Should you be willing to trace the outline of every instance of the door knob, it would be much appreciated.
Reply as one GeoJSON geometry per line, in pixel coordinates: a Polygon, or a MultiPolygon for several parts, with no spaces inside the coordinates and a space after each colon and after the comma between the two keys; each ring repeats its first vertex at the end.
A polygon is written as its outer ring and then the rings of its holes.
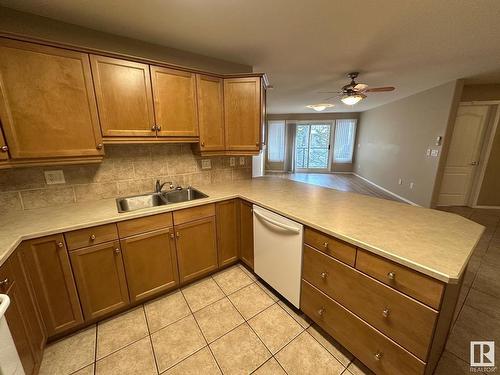
{"type": "Polygon", "coordinates": [[[385,308],[382,313],[383,317],[388,318],[390,314],[390,312],[389,308],[385,308]]]}
{"type": "Polygon", "coordinates": [[[114,251],[114,252],[116,255],[120,254],[120,249],[119,248],[115,248],[114,251]]]}
{"type": "Polygon", "coordinates": [[[89,238],[91,240],[89,241],[94,241],[96,238],[97,237],[93,234],[91,234],[89,238]]]}
{"type": "Polygon", "coordinates": [[[383,355],[383,353],[381,352],[377,352],[376,354],[375,352],[374,358],[375,356],[375,360],[380,361],[382,359],[383,355]]]}
{"type": "Polygon", "coordinates": [[[152,125],[151,129],[152,131],[156,131],[156,125],[152,125]]]}
{"type": "Polygon", "coordinates": [[[64,246],[63,242],[58,242],[57,245],[60,249],[61,248],[64,246]]]}
{"type": "Polygon", "coordinates": [[[328,273],[326,272],[322,272],[320,275],[320,277],[324,280],[326,280],[327,276],[328,278],[328,273]]]}
{"type": "Polygon", "coordinates": [[[160,131],[161,130],[161,126],[160,125],[156,125],[156,130],[160,131]]]}
{"type": "Polygon", "coordinates": [[[317,313],[318,313],[319,316],[323,316],[325,312],[325,307],[324,309],[323,307],[319,309],[317,313]]]}
{"type": "Polygon", "coordinates": [[[0,150],[3,152],[7,152],[9,149],[7,145],[5,145],[1,147],[0,150]]]}
{"type": "Polygon", "coordinates": [[[387,275],[387,276],[390,280],[394,280],[396,276],[395,272],[389,272],[387,275]]]}

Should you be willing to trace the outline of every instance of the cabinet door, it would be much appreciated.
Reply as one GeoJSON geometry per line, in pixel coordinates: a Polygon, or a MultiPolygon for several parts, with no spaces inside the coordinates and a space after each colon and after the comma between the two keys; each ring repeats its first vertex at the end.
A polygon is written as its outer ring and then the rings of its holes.
{"type": "Polygon", "coordinates": [[[167,228],[133,236],[120,240],[122,247],[125,270],[129,291],[131,301],[137,301],[145,299],[151,296],[175,287],[179,281],[177,267],[177,262],[173,232],[173,228],[167,228]]]}
{"type": "Polygon", "coordinates": [[[149,65],[95,55],[91,55],[90,58],[102,132],[103,136],[156,136],[152,94],[149,65]]]}
{"type": "Polygon", "coordinates": [[[127,286],[121,252],[118,241],[114,241],[77,250],[71,251],[70,256],[72,265],[85,319],[90,320],[102,316],[127,305],[129,301],[127,286]]]}
{"type": "Polygon", "coordinates": [[[6,145],[5,139],[3,135],[2,129],[0,127],[0,161],[7,160],[9,159],[8,148],[7,143],[6,145]]]}
{"type": "Polygon", "coordinates": [[[21,304],[25,313],[24,316],[25,324],[29,333],[29,339],[33,354],[36,363],[41,363],[44,347],[47,339],[47,335],[38,304],[35,299],[34,292],[30,283],[29,282],[25,269],[22,263],[21,252],[17,251],[9,257],[9,262],[16,284],[21,304]]]}
{"type": "Polygon", "coordinates": [[[230,264],[235,262],[238,260],[239,240],[239,226],[238,205],[236,200],[231,200],[229,201],[221,202],[216,204],[217,239],[218,255],[219,266],[230,264]]]}
{"type": "Polygon", "coordinates": [[[223,80],[219,78],[202,75],[197,75],[197,88],[198,110],[200,141],[200,151],[219,151],[225,149],[224,124],[223,101],[223,80]]]}
{"type": "Polygon", "coordinates": [[[240,78],[224,79],[224,104],[226,145],[228,150],[243,151],[256,151],[260,149],[261,125],[261,83],[259,77],[251,77],[247,78],[240,78]]]}
{"type": "Polygon", "coordinates": [[[254,260],[253,237],[253,213],[252,206],[250,203],[241,200],[240,203],[240,257],[243,262],[253,269],[254,260]]]}
{"type": "Polygon", "coordinates": [[[0,84],[2,88],[0,95],[0,112],[4,133],[8,143],[10,156],[14,159],[19,158],[94,156],[103,155],[97,110],[88,55],[73,51],[5,39],[0,39],[0,84]]]}
{"type": "Polygon", "coordinates": [[[180,282],[184,283],[207,274],[218,268],[217,261],[216,230],[215,216],[206,218],[186,223],[175,227],[176,237],[177,254],[179,269],[180,282]]]}
{"type": "Polygon", "coordinates": [[[187,72],[153,66],[151,66],[151,70],[155,115],[158,132],[158,136],[185,137],[191,137],[198,136],[198,121],[196,99],[196,89],[195,74],[187,72]]]}
{"type": "Polygon", "coordinates": [[[35,294],[47,332],[49,337],[70,329],[83,323],[83,318],[66,247],[62,235],[55,235],[23,242],[21,249],[29,278],[35,294]]]}

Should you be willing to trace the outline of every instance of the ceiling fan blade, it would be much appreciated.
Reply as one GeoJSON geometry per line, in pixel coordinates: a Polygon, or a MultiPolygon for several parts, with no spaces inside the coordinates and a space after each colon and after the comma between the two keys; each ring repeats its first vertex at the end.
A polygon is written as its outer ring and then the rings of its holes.
{"type": "Polygon", "coordinates": [[[367,84],[360,83],[356,84],[353,88],[353,90],[358,91],[366,91],[368,89],[368,85],[367,84]]]}
{"type": "Polygon", "coordinates": [[[341,93],[341,91],[318,91],[320,92],[316,92],[319,93],[341,93]]]}
{"type": "Polygon", "coordinates": [[[395,87],[376,87],[374,88],[370,88],[364,91],[367,92],[387,92],[395,90],[395,87]]]}

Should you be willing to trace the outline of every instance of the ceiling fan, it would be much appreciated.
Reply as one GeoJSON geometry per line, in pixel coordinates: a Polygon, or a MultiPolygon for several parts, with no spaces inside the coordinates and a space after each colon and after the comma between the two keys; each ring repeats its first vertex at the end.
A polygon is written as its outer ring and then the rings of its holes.
{"type": "Polygon", "coordinates": [[[353,105],[366,98],[366,93],[387,92],[395,90],[395,87],[388,86],[386,87],[379,87],[371,88],[366,84],[362,83],[358,83],[354,80],[359,76],[359,72],[352,72],[346,75],[351,79],[350,83],[342,87],[340,91],[320,92],[323,93],[333,93],[338,94],[337,95],[324,99],[326,101],[332,98],[339,97],[342,102],[347,105],[353,105]]]}

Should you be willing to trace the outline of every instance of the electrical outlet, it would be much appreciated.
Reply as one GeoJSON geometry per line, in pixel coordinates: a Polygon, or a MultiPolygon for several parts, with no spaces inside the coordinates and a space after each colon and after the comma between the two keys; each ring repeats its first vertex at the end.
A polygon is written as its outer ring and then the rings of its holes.
{"type": "Polygon", "coordinates": [[[244,157],[240,157],[239,160],[239,165],[241,166],[245,165],[245,159],[244,157]]]}
{"type": "Polygon", "coordinates": [[[409,187],[411,189],[413,189],[414,185],[414,182],[410,182],[409,187]]]}
{"type": "Polygon", "coordinates": [[[236,157],[230,157],[230,166],[233,167],[234,167],[236,163],[235,158],[236,157]]]}
{"type": "Polygon", "coordinates": [[[46,182],[47,185],[58,184],[63,184],[65,183],[65,179],[64,174],[62,170],[52,170],[50,171],[44,171],[45,178],[46,182]]]}
{"type": "Polygon", "coordinates": [[[202,159],[201,164],[202,169],[211,169],[211,160],[209,159],[202,159]]]}
{"type": "Polygon", "coordinates": [[[439,150],[437,149],[432,149],[431,152],[431,156],[436,157],[439,155],[439,150]]]}
{"type": "Polygon", "coordinates": [[[398,184],[401,185],[402,185],[402,180],[400,177],[398,180],[398,184]]]}

